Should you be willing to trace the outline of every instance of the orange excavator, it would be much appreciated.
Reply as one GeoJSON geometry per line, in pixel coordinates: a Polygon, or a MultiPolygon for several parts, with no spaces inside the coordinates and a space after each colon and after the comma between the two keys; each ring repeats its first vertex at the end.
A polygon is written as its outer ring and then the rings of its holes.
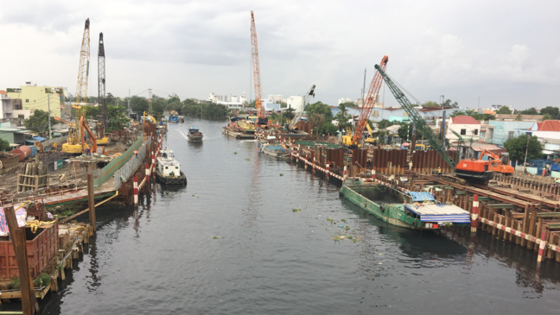
{"type": "Polygon", "coordinates": [[[92,143],[92,148],[91,152],[93,153],[97,153],[97,142],[95,134],[92,131],[86,121],[85,121],[83,115],[80,119],[80,131],[82,150],[82,154],[84,154],[86,149],[86,145],[84,137],[84,128],[90,136],[92,143]]]}
{"type": "Polygon", "coordinates": [[[480,155],[479,160],[482,160],[484,156],[488,157],[488,164],[488,170],[501,173],[505,175],[512,175],[516,172],[513,166],[509,165],[509,153],[501,153],[501,157],[487,150],[483,150],[480,155]]]}

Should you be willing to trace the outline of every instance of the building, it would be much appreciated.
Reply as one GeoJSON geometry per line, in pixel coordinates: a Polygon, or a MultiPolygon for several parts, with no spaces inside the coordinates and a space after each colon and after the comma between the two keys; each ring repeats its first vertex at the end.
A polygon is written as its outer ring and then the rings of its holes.
{"type": "Polygon", "coordinates": [[[50,112],[52,116],[61,117],[61,110],[67,94],[67,88],[61,87],[37,86],[27,82],[27,85],[16,88],[7,88],[7,96],[12,99],[12,104],[14,108],[12,113],[13,117],[27,118],[36,110],[41,110],[48,112],[50,107],[50,112]],[[17,99],[22,100],[18,102],[13,102],[17,99]]]}
{"type": "MultiPolygon", "coordinates": [[[[521,121],[527,122],[527,121],[531,122],[542,121],[544,115],[521,115],[521,121]]],[[[518,117],[518,115],[514,114],[497,114],[496,116],[496,120],[513,121],[517,121],[518,117]]]]}
{"type": "Polygon", "coordinates": [[[13,108],[12,100],[9,96],[8,98],[6,91],[0,91],[0,100],[1,104],[0,109],[0,118],[4,119],[8,118],[12,118],[13,108]]]}
{"type": "Polygon", "coordinates": [[[277,104],[281,103],[285,103],[286,101],[283,97],[283,95],[276,95],[270,94],[269,96],[268,94],[267,100],[268,100],[272,103],[277,103],[277,104]]]}
{"type": "Polygon", "coordinates": [[[213,103],[220,104],[226,106],[231,109],[241,109],[245,104],[246,106],[247,102],[246,93],[244,92],[242,96],[238,98],[235,94],[230,97],[230,101],[228,101],[227,95],[217,95],[213,92],[212,92],[207,100],[213,103]]]}
{"type": "Polygon", "coordinates": [[[287,108],[293,108],[296,112],[299,111],[303,111],[304,102],[304,98],[305,97],[297,95],[299,96],[291,96],[286,100],[287,106],[287,108]]]}
{"type": "Polygon", "coordinates": [[[343,104],[341,103],[354,102],[351,99],[347,98],[340,98],[338,101],[338,105],[343,104]]]}
{"type": "Polygon", "coordinates": [[[486,142],[491,143],[497,145],[503,145],[506,140],[515,138],[520,135],[520,132],[525,132],[533,126],[534,122],[528,121],[518,121],[496,120],[492,120],[488,122],[488,126],[494,127],[491,135],[487,129],[484,135],[482,133],[482,126],[480,137],[485,139],[486,142]]]}
{"type": "Polygon", "coordinates": [[[0,127],[0,139],[2,139],[8,141],[8,143],[12,144],[16,144],[25,145],[25,139],[27,134],[31,135],[31,131],[29,130],[20,129],[8,127],[0,127]]]}
{"type": "Polygon", "coordinates": [[[459,139],[453,132],[457,133],[466,143],[475,142],[479,140],[479,134],[481,123],[475,119],[471,116],[458,116],[451,118],[451,121],[447,123],[446,134],[446,138],[449,139],[450,143],[455,144],[459,142],[459,139]]]}

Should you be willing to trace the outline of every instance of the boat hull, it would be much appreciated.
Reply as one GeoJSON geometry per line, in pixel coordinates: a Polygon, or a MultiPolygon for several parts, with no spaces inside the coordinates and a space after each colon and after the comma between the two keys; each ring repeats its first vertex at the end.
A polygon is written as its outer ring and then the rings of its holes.
{"type": "Polygon", "coordinates": [[[185,175],[181,170],[180,175],[181,176],[164,176],[158,171],[160,170],[156,170],[156,179],[161,183],[167,185],[187,185],[187,179],[185,175]]]}
{"type": "Polygon", "coordinates": [[[201,142],[203,138],[203,135],[190,135],[189,133],[188,137],[189,141],[197,142],[201,142]]]}

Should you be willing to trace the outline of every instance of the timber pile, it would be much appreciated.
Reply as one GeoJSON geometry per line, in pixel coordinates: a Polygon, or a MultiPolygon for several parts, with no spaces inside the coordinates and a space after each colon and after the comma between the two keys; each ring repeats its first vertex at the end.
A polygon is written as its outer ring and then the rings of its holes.
{"type": "Polygon", "coordinates": [[[20,166],[18,173],[17,191],[20,192],[31,190],[36,190],[42,187],[48,186],[47,166],[40,162],[37,163],[26,163],[20,166]]]}

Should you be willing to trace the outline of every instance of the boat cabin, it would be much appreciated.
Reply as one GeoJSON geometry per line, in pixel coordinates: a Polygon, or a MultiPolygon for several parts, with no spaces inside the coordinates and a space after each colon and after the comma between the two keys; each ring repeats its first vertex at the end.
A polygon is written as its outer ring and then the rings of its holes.
{"type": "Polygon", "coordinates": [[[180,168],[180,164],[175,158],[173,150],[164,149],[159,151],[158,164],[157,163],[158,171],[164,176],[180,176],[181,169],[180,168]]]}

